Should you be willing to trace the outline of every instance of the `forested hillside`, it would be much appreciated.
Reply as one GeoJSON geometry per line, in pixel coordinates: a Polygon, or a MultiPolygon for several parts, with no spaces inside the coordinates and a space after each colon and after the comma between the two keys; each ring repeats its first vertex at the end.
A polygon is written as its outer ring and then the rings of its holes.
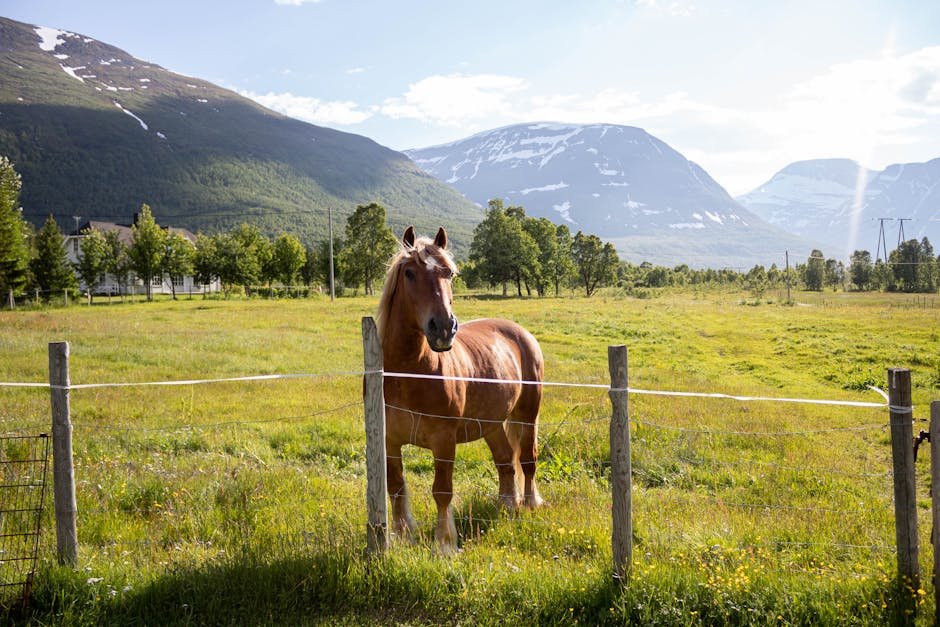
{"type": "Polygon", "coordinates": [[[310,245],[327,236],[327,210],[332,207],[341,221],[362,203],[377,202],[387,207],[390,225],[397,231],[412,223],[425,233],[445,223],[459,251],[468,246],[473,226],[482,218],[483,210],[415,166],[407,157],[363,137],[305,123],[273,112],[237,94],[198,79],[177,75],[111,46],[80,35],[38,27],[0,18],[0,153],[10,158],[23,180],[21,199],[25,217],[38,226],[52,213],[64,229],[72,224],[72,216],[125,222],[146,202],[161,223],[214,233],[250,220],[272,236],[288,230],[310,245]]]}

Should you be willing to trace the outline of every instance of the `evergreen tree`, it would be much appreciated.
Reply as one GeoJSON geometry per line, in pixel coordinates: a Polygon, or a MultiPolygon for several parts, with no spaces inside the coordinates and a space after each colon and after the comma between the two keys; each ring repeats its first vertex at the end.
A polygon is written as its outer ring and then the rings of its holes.
{"type": "Polygon", "coordinates": [[[386,265],[398,246],[396,237],[386,225],[386,211],[384,207],[374,202],[367,205],[360,205],[347,220],[345,231],[345,248],[342,254],[346,283],[354,285],[363,284],[365,294],[374,294],[373,283],[384,275],[386,265]]]}
{"type": "Polygon", "coordinates": [[[108,243],[101,231],[95,228],[84,230],[80,246],[81,253],[78,262],[75,267],[79,277],[87,288],[89,296],[89,302],[93,302],[93,295],[99,285],[103,282],[108,271],[108,243]]]}
{"type": "Polygon", "coordinates": [[[27,223],[22,217],[18,203],[22,180],[10,161],[5,156],[0,156],[0,296],[6,297],[11,290],[15,296],[22,293],[29,280],[29,264],[30,258],[28,242],[29,231],[27,223]]]}
{"type": "Polygon", "coordinates": [[[143,204],[140,212],[135,223],[132,227],[132,242],[128,252],[131,268],[145,284],[147,300],[153,301],[152,284],[155,277],[161,276],[162,263],[165,252],[164,244],[165,233],[155,221],[147,204],[143,204]]]}
{"type": "Polygon", "coordinates": [[[74,270],[68,261],[64,245],[65,239],[52,215],[50,215],[41,229],[37,232],[34,245],[35,251],[35,257],[30,260],[30,265],[34,286],[49,297],[64,291],[74,295],[77,291],[78,285],[74,270]]]}

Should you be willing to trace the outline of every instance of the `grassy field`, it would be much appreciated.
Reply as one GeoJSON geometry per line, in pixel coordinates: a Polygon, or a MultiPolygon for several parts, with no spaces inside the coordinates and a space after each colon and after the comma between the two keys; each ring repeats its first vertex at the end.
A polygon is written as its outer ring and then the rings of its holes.
{"type": "MultiPolygon", "coordinates": [[[[407,449],[405,464],[423,537],[416,545],[397,544],[384,559],[365,559],[365,497],[360,318],[375,311],[373,299],[201,300],[0,312],[0,382],[46,382],[48,342],[69,341],[72,384],[134,383],[284,374],[311,375],[277,380],[74,389],[71,395],[80,552],[78,567],[57,566],[51,505],[44,518],[38,578],[29,610],[21,611],[5,596],[0,620],[30,624],[599,624],[881,624],[912,619],[929,625],[933,614],[927,454],[918,461],[923,584],[912,588],[896,581],[890,450],[886,409],[631,394],[634,526],[634,568],[625,586],[611,580],[608,405],[603,388],[547,386],[542,412],[539,479],[548,507],[511,516],[495,507],[496,473],[484,444],[458,448],[455,503],[462,551],[451,559],[433,552],[432,459],[426,450],[407,449]]],[[[533,331],[545,351],[548,382],[607,385],[607,345],[628,345],[631,388],[758,396],[881,402],[868,385],[886,388],[886,368],[911,367],[916,420],[927,419],[929,402],[940,398],[940,309],[913,305],[909,296],[848,294],[798,295],[796,305],[748,304],[746,294],[686,291],[633,300],[610,292],[594,298],[507,299],[458,293],[454,311],[463,320],[485,316],[511,317],[533,331]]],[[[0,387],[0,435],[35,434],[49,429],[48,390],[0,387]]]]}

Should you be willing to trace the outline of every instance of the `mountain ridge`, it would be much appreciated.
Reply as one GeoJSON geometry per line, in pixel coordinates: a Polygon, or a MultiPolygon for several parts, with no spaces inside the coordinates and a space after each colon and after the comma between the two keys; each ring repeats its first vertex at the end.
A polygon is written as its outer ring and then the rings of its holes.
{"type": "Polygon", "coordinates": [[[552,121],[511,125],[479,133],[454,142],[405,151],[419,166],[482,205],[493,197],[525,208],[528,214],[567,224],[571,229],[593,233],[615,244],[622,258],[637,262],[648,261],[664,265],[735,266],[782,264],[787,248],[810,249],[810,243],[769,225],[735,201],[707,172],[659,139],[638,127],[609,124],[567,124],[552,121]],[[779,248],[778,259],[768,258],[768,251],[779,248]]]}
{"type": "Polygon", "coordinates": [[[20,201],[27,219],[38,225],[50,214],[55,214],[62,228],[73,214],[84,218],[127,219],[146,202],[161,223],[210,232],[228,229],[243,221],[255,221],[270,235],[291,231],[309,245],[326,237],[328,209],[334,208],[338,222],[358,205],[376,201],[386,207],[389,224],[399,232],[410,223],[426,233],[445,223],[458,251],[468,248],[474,226],[482,217],[482,209],[412,164],[408,158],[365,137],[306,123],[269,110],[247,98],[203,80],[176,74],[88,36],[0,19],[0,153],[9,157],[24,180],[20,201]]]}
{"type": "Polygon", "coordinates": [[[742,204],[771,223],[788,229],[799,235],[814,233],[835,256],[847,258],[856,250],[868,250],[875,259],[880,242],[887,240],[887,248],[894,248],[898,238],[906,240],[928,238],[933,243],[940,241],[940,157],[923,163],[893,164],[882,170],[871,170],[850,159],[817,159],[794,162],[781,169],[762,185],[737,198],[742,204]]]}

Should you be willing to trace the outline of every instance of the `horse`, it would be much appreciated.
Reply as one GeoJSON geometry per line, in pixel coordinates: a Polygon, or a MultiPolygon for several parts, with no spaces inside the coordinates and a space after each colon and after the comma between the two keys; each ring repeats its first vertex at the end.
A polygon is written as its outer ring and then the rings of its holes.
{"type": "Polygon", "coordinates": [[[402,447],[407,443],[432,450],[434,461],[433,497],[437,505],[436,544],[444,555],[456,551],[457,534],[451,507],[456,445],[483,438],[490,448],[499,478],[499,503],[510,510],[539,507],[543,502],[535,483],[538,420],[545,363],[538,343],[531,333],[512,321],[501,319],[477,319],[460,325],[452,310],[452,280],[458,271],[447,246],[447,234],[442,226],[434,239],[417,238],[411,225],[403,233],[399,252],[391,259],[375,319],[386,371],[383,385],[386,407],[387,485],[392,507],[392,532],[400,537],[411,537],[417,528],[403,474],[402,447]],[[521,471],[521,494],[516,480],[521,471]]]}

